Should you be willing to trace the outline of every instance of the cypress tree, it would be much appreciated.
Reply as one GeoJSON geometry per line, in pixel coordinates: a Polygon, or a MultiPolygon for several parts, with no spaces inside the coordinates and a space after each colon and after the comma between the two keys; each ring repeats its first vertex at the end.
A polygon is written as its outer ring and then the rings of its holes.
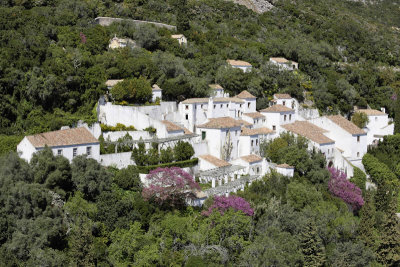
{"type": "Polygon", "coordinates": [[[302,232],[300,237],[302,254],[304,255],[304,262],[303,266],[308,267],[306,266],[314,267],[319,266],[323,266],[326,259],[325,254],[325,249],[322,243],[321,239],[316,231],[316,226],[313,221],[309,221],[305,228],[302,232]]]}
{"type": "Polygon", "coordinates": [[[397,201],[394,199],[391,203],[389,210],[386,215],[382,226],[381,237],[381,242],[378,248],[377,255],[379,262],[388,266],[400,266],[400,224],[399,220],[396,215],[397,205],[397,201]]]}
{"type": "Polygon", "coordinates": [[[400,90],[399,90],[396,95],[397,95],[396,98],[394,113],[395,113],[394,122],[394,134],[400,133],[400,90]]]}
{"type": "Polygon", "coordinates": [[[189,9],[187,5],[187,0],[178,0],[176,8],[177,8],[177,15],[176,13],[177,21],[177,30],[182,33],[190,29],[189,18],[189,9]]]}
{"type": "Polygon", "coordinates": [[[358,230],[358,237],[365,245],[369,247],[375,252],[377,248],[377,243],[379,239],[376,228],[375,229],[376,224],[376,220],[375,215],[376,211],[373,199],[372,192],[367,192],[365,198],[365,205],[361,208],[360,213],[360,222],[358,230]]]}

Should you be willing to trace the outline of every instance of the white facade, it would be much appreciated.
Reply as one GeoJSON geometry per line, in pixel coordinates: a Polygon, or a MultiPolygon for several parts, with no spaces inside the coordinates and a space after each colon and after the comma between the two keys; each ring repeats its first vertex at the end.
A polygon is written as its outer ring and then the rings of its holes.
{"type": "Polygon", "coordinates": [[[287,124],[292,123],[296,120],[296,116],[294,110],[292,111],[271,112],[269,111],[261,110],[260,113],[266,117],[266,121],[265,125],[266,127],[278,132],[279,133],[282,131],[281,126],[287,124]]]}
{"type": "Polygon", "coordinates": [[[244,61],[238,60],[227,60],[228,65],[232,67],[233,68],[241,69],[243,72],[248,73],[246,72],[251,72],[252,68],[252,65],[249,63],[244,61]]]}
{"type": "Polygon", "coordinates": [[[152,102],[155,103],[158,98],[160,102],[162,99],[162,90],[158,85],[154,84],[152,87],[152,102]]]}
{"type": "Polygon", "coordinates": [[[286,164],[279,164],[281,165],[276,165],[275,168],[276,172],[285,176],[289,177],[293,177],[294,175],[294,167],[290,166],[286,164]]]}
{"type": "Polygon", "coordinates": [[[343,156],[347,158],[351,161],[357,161],[361,160],[364,155],[367,151],[367,134],[365,133],[353,134],[347,131],[327,117],[319,117],[321,118],[314,119],[310,121],[314,124],[328,131],[325,135],[335,141],[335,146],[339,149],[343,151],[343,156]]]}
{"type": "Polygon", "coordinates": [[[367,144],[370,145],[375,143],[380,140],[383,140],[383,136],[389,135],[393,135],[394,131],[394,123],[388,123],[390,122],[387,114],[383,112],[376,110],[359,110],[356,112],[362,112],[368,116],[368,123],[363,129],[367,134],[367,144]]]}
{"type": "MultiPolygon", "coordinates": [[[[99,161],[100,155],[100,147],[99,143],[93,143],[89,144],[82,144],[62,146],[54,146],[50,147],[50,148],[55,156],[63,156],[71,162],[74,157],[81,155],[87,155],[88,158],[92,158],[99,161]]],[[[33,146],[29,140],[25,136],[24,139],[18,144],[17,148],[17,152],[21,158],[29,162],[32,158],[33,154],[44,149],[44,147],[37,148],[33,146]]]]}
{"type": "Polygon", "coordinates": [[[285,70],[290,71],[297,70],[298,68],[298,63],[293,61],[288,60],[284,58],[270,58],[270,62],[276,66],[281,70],[285,70]]]}
{"type": "Polygon", "coordinates": [[[187,44],[187,38],[182,34],[177,34],[175,35],[171,35],[171,39],[172,38],[178,41],[179,45],[183,45],[186,46],[187,44]]]}

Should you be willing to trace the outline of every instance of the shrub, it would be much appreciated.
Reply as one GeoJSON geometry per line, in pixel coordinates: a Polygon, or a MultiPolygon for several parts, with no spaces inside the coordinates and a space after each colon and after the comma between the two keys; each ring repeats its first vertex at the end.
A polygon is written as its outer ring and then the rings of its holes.
{"type": "Polygon", "coordinates": [[[365,113],[361,112],[357,112],[352,116],[351,121],[360,128],[361,128],[365,127],[368,123],[369,121],[368,117],[365,113]]]}
{"type": "Polygon", "coordinates": [[[124,124],[118,123],[117,122],[116,126],[110,126],[103,124],[100,125],[102,132],[113,131],[136,131],[136,130],[134,126],[125,126],[124,124]]]}
{"type": "Polygon", "coordinates": [[[145,166],[137,166],[137,168],[139,171],[139,173],[147,174],[152,170],[159,168],[174,167],[181,167],[179,168],[191,167],[197,165],[198,161],[198,158],[194,158],[192,159],[183,161],[166,163],[162,164],[145,166]]]}
{"type": "Polygon", "coordinates": [[[125,101],[133,103],[144,103],[150,101],[152,97],[152,89],[150,83],[143,77],[138,77],[140,78],[126,79],[115,85],[110,91],[114,100],[119,101],[125,101]]]}
{"type": "Polygon", "coordinates": [[[182,161],[190,159],[194,154],[194,150],[191,144],[187,143],[189,142],[178,141],[178,142],[174,148],[174,157],[176,161],[182,161]]]}
{"type": "Polygon", "coordinates": [[[223,196],[216,196],[215,195],[213,204],[210,206],[208,210],[202,212],[202,215],[207,216],[208,216],[215,210],[219,211],[222,214],[231,208],[236,211],[241,211],[245,214],[249,216],[253,216],[254,212],[249,203],[244,199],[240,197],[233,195],[231,195],[227,197],[223,196]]]}
{"type": "Polygon", "coordinates": [[[354,174],[350,181],[351,182],[358,186],[364,193],[366,189],[366,175],[363,171],[358,168],[354,166],[354,174]]]}
{"type": "Polygon", "coordinates": [[[332,168],[328,168],[331,174],[331,178],[328,187],[330,192],[335,196],[341,198],[345,202],[351,206],[354,210],[358,210],[364,205],[364,201],[362,197],[362,193],[360,188],[346,179],[346,174],[338,169],[332,168]]]}

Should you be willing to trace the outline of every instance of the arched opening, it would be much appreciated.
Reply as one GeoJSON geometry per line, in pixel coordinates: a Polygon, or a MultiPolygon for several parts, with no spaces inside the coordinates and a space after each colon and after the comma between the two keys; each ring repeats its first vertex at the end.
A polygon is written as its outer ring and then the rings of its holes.
{"type": "Polygon", "coordinates": [[[328,167],[332,168],[330,167],[333,167],[333,162],[331,161],[329,161],[328,166],[328,167]]]}

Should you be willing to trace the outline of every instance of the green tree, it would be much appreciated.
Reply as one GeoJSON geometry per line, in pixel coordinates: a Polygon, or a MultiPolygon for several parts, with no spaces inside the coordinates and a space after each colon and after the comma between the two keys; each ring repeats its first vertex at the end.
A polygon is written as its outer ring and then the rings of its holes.
{"type": "Polygon", "coordinates": [[[365,113],[361,112],[357,112],[352,116],[351,121],[360,128],[363,128],[368,124],[369,120],[368,116],[365,113]]]}
{"type": "Polygon", "coordinates": [[[395,106],[394,113],[394,134],[399,134],[400,132],[400,89],[399,89],[396,96],[395,106]]]}
{"type": "Polygon", "coordinates": [[[168,148],[160,150],[160,163],[168,163],[173,162],[174,158],[174,152],[172,148],[170,147],[168,147],[168,148]]]}
{"type": "Polygon", "coordinates": [[[151,100],[152,95],[152,91],[150,83],[143,76],[138,78],[126,79],[120,82],[113,86],[110,92],[113,98],[117,101],[127,101],[133,103],[144,103],[151,100]]]}
{"type": "Polygon", "coordinates": [[[376,228],[376,220],[375,215],[376,211],[374,203],[374,199],[371,192],[367,192],[365,198],[365,202],[364,206],[360,209],[360,222],[358,228],[358,239],[362,241],[364,245],[370,248],[374,251],[376,250],[379,243],[379,237],[378,232],[376,228]]]}
{"type": "Polygon", "coordinates": [[[396,214],[397,208],[397,200],[392,200],[389,211],[385,214],[385,218],[383,222],[381,234],[381,241],[377,250],[377,255],[379,262],[388,266],[400,266],[400,224],[398,218],[396,214]]]}
{"type": "Polygon", "coordinates": [[[114,178],[113,182],[119,186],[121,188],[125,190],[140,191],[141,191],[142,185],[140,179],[139,174],[137,170],[134,166],[128,166],[128,167],[117,171],[114,178]]]}
{"type": "Polygon", "coordinates": [[[360,169],[354,166],[354,172],[353,177],[350,178],[350,182],[355,183],[353,184],[357,185],[364,193],[366,189],[366,174],[360,169]]]}
{"type": "Polygon", "coordinates": [[[176,13],[177,21],[177,30],[182,33],[190,29],[189,16],[190,16],[188,7],[187,0],[178,0],[176,1],[177,15],[176,13]]]}
{"type": "Polygon", "coordinates": [[[304,257],[304,261],[303,266],[323,266],[326,260],[325,251],[322,241],[317,232],[317,230],[314,221],[309,221],[305,229],[301,233],[300,239],[301,245],[301,250],[304,257]]]}
{"type": "Polygon", "coordinates": [[[148,156],[146,152],[145,143],[141,142],[139,142],[137,147],[134,147],[131,154],[131,157],[135,162],[137,166],[144,166],[148,164],[148,156]]]}
{"type": "Polygon", "coordinates": [[[182,141],[178,141],[174,148],[174,157],[176,161],[181,161],[190,159],[194,154],[194,150],[191,144],[187,142],[182,141]]]}

